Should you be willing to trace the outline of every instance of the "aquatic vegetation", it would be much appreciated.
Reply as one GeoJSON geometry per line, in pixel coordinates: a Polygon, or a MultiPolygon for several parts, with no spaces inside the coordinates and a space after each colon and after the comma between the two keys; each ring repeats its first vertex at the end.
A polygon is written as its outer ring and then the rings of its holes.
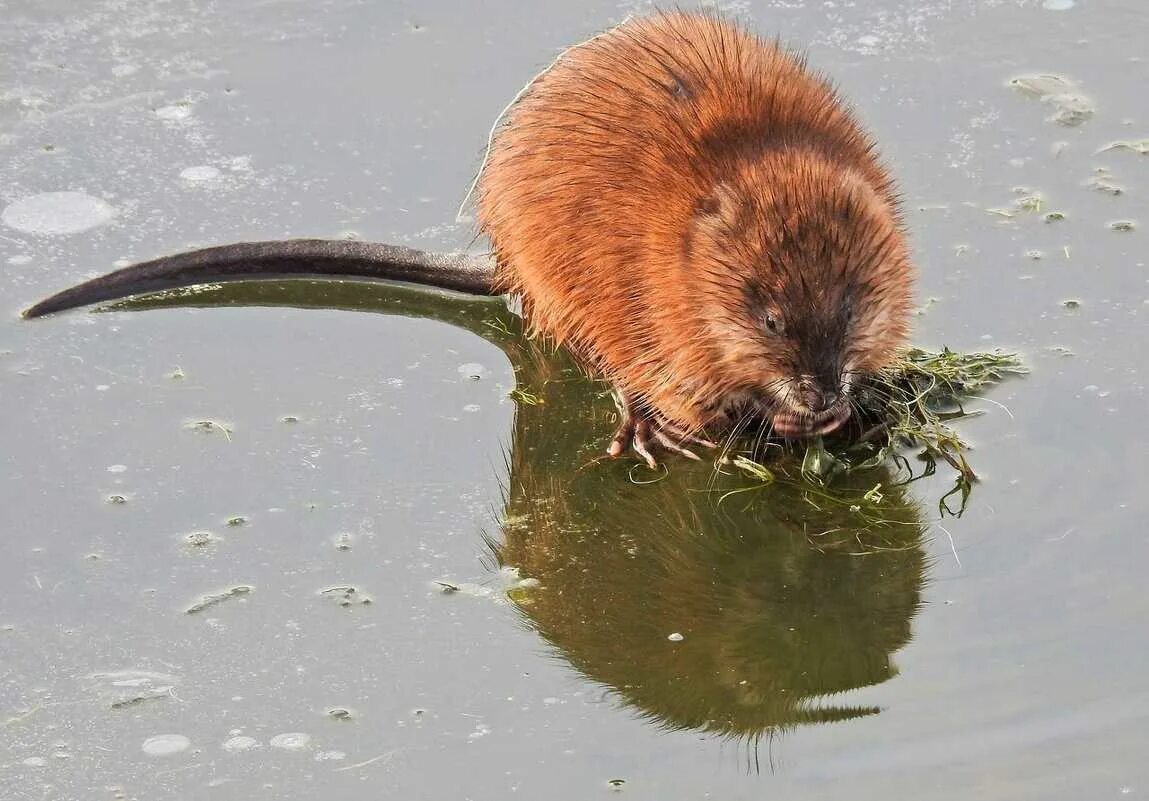
{"type": "MultiPolygon", "coordinates": [[[[962,353],[945,348],[937,352],[914,348],[905,350],[893,366],[858,391],[858,399],[862,420],[870,427],[857,439],[814,440],[804,446],[799,478],[814,485],[828,485],[836,476],[872,468],[891,462],[903,471],[905,482],[935,474],[939,462],[947,464],[957,473],[954,488],[939,500],[940,512],[960,515],[977,476],[966,458],[968,446],[949,423],[978,413],[964,410],[962,402],[976,397],[1008,376],[1027,373],[1017,355],[999,351],[962,353]],[[956,511],[947,504],[952,495],[960,495],[960,506],[956,511]],[[921,466],[916,470],[905,452],[914,451],[921,466]]],[[[747,474],[768,483],[778,480],[776,472],[747,455],[737,455],[730,464],[747,474]]],[[[870,491],[880,494],[880,486],[870,491]]]]}
{"type": "Polygon", "coordinates": [[[1082,93],[1077,83],[1063,76],[1054,74],[1041,74],[1015,77],[1008,82],[1010,86],[1024,96],[1034,98],[1051,107],[1054,113],[1049,119],[1060,125],[1071,127],[1079,126],[1094,116],[1095,108],[1093,101],[1082,93]]]}
{"type": "Polygon", "coordinates": [[[1116,141],[1097,152],[1104,152],[1116,150],[1128,150],[1143,155],[1149,154],[1149,138],[1137,140],[1124,140],[1116,141]]]}

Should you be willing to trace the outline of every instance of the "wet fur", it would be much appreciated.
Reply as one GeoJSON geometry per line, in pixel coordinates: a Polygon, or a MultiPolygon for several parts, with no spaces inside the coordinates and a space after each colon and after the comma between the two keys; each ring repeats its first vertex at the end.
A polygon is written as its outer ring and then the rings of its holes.
{"type": "Polygon", "coordinates": [[[883,368],[907,335],[913,277],[891,180],[874,153],[873,144],[827,83],[809,72],[800,58],[713,16],[666,14],[628,22],[568,52],[524,93],[496,134],[478,189],[478,219],[497,256],[497,287],[521,296],[529,328],[574,351],[627,396],[638,397],[649,412],[690,430],[726,424],[746,404],[805,415],[795,386],[799,376],[848,385],[851,375],[883,368]],[[783,336],[764,329],[765,314],[785,317],[783,336]]]}

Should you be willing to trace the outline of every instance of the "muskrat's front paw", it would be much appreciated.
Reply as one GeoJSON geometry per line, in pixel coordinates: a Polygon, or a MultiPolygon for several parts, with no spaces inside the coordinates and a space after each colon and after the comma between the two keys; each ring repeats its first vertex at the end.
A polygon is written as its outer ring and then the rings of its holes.
{"type": "Polygon", "coordinates": [[[653,454],[656,446],[666,451],[678,454],[697,461],[700,457],[684,445],[694,445],[707,448],[715,448],[716,444],[703,438],[684,431],[672,424],[642,416],[632,410],[628,410],[622,413],[622,420],[607,450],[608,455],[615,457],[622,455],[627,449],[632,449],[652,468],[657,468],[657,461],[653,454]]]}

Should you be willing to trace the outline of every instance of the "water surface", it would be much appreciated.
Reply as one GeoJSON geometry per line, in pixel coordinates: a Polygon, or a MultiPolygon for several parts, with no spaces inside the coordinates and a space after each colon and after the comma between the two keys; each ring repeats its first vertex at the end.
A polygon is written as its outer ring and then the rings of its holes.
{"type": "Polygon", "coordinates": [[[643,3],[92,2],[16,2],[0,22],[0,420],[0,502],[8,521],[0,590],[0,798],[299,798],[422,797],[587,799],[614,792],[637,798],[1119,798],[1149,793],[1146,613],[1145,320],[1149,304],[1144,238],[1148,158],[1113,142],[1146,140],[1146,10],[1131,0],[824,3],[805,0],[725,3],[724,10],[802,46],[856,104],[899,179],[922,276],[916,338],[922,345],[1021,350],[1034,372],[999,389],[962,428],[981,478],[963,518],[939,520],[935,501],[951,484],[943,474],[885,494],[880,513],[859,521],[849,502],[870,487],[847,487],[817,509],[786,483],[716,500],[749,482],[678,464],[667,479],[595,458],[610,428],[611,403],[565,361],[524,344],[502,306],[377,288],[306,284],[230,289],[186,305],[19,321],[17,311],[47,293],[117,264],[197,245],[244,239],[348,234],[439,249],[469,246],[471,226],[454,218],[498,109],[562,48],[650,5],[643,3]],[[1053,75],[1059,92],[1021,92],[1010,80],[1053,75]],[[517,384],[544,403],[518,407],[507,395],[517,384]]]}

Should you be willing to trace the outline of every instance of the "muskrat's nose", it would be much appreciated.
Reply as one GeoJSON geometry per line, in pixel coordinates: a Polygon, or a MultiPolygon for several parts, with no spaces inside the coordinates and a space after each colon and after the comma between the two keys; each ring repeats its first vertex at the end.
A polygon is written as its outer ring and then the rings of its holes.
{"type": "Polygon", "coordinates": [[[838,398],[836,393],[824,391],[817,381],[809,379],[800,379],[798,387],[798,392],[801,402],[811,413],[818,414],[828,409],[836,403],[838,398]]]}

